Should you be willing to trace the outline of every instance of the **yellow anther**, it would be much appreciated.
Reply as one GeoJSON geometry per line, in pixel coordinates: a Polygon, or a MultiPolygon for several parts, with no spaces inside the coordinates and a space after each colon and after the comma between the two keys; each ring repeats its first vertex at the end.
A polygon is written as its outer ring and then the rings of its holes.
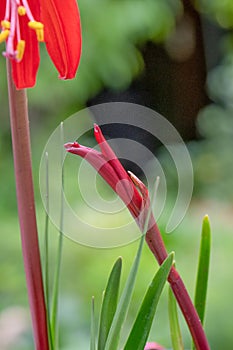
{"type": "Polygon", "coordinates": [[[10,33],[11,32],[7,29],[5,30],[3,30],[0,34],[0,43],[5,42],[8,37],[10,33]]]}
{"type": "Polygon", "coordinates": [[[44,27],[44,26],[41,22],[35,21],[30,21],[29,23],[28,21],[28,26],[31,28],[36,30],[37,29],[43,29],[44,27]]]}
{"type": "Polygon", "coordinates": [[[18,6],[18,13],[20,16],[24,16],[26,13],[26,8],[23,6],[18,6]]]}
{"type": "Polygon", "coordinates": [[[43,28],[41,29],[37,29],[36,31],[37,39],[39,42],[43,42],[44,40],[44,32],[43,28]]]}
{"type": "Polygon", "coordinates": [[[25,41],[23,40],[19,40],[19,42],[17,44],[17,49],[16,47],[17,53],[16,58],[18,62],[22,60],[24,54],[25,48],[25,41]]]}
{"type": "Polygon", "coordinates": [[[28,21],[28,25],[32,30],[33,28],[36,32],[37,38],[37,40],[41,42],[42,41],[44,41],[44,27],[43,23],[35,21],[30,21],[29,23],[28,21]]]}
{"type": "Polygon", "coordinates": [[[10,29],[10,22],[6,20],[2,20],[1,23],[2,28],[6,29],[10,29]]]}

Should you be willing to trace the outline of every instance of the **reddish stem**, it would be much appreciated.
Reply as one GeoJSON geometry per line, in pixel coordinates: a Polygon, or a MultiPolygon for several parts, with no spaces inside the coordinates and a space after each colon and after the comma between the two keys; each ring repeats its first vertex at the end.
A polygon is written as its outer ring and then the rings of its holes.
{"type": "MultiPolygon", "coordinates": [[[[193,304],[182,280],[180,276],[175,267],[172,267],[171,271],[169,275],[168,280],[170,284],[177,301],[184,316],[190,331],[192,335],[196,350],[210,350],[207,339],[200,320],[196,310],[193,304]]],[[[147,232],[146,237],[146,241],[150,249],[156,258],[160,266],[167,256],[168,255],[162,239],[161,234],[155,222],[147,232]]]]}
{"type": "Polygon", "coordinates": [[[14,162],[19,221],[21,234],[22,248],[26,278],[29,300],[33,328],[35,347],[38,350],[49,350],[47,331],[47,324],[41,267],[37,229],[33,185],[29,125],[26,90],[16,90],[12,77],[11,70],[11,64],[7,59],[7,68],[8,88],[11,126],[14,162]]]}

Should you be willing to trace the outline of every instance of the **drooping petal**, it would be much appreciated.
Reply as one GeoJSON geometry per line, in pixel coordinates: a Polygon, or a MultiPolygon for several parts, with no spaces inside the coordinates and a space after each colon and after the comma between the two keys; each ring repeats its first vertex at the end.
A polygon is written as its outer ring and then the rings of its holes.
{"type": "Polygon", "coordinates": [[[116,189],[116,184],[118,183],[119,179],[117,175],[114,171],[111,166],[104,158],[101,153],[95,150],[88,147],[82,146],[75,142],[76,143],[68,143],[64,145],[67,151],[73,154],[79,155],[92,165],[96,170],[104,179],[111,187],[115,192],[116,189]]]}
{"type": "Polygon", "coordinates": [[[99,126],[95,124],[94,127],[94,134],[97,141],[101,150],[101,153],[95,150],[81,145],[76,142],[64,144],[67,151],[71,153],[76,154],[82,157],[92,165],[104,179],[120,197],[126,205],[134,218],[140,221],[140,214],[142,207],[143,200],[136,187],[128,174],[105,139],[99,126]]]}
{"type": "MultiPolygon", "coordinates": [[[[25,50],[23,58],[19,63],[12,59],[12,73],[15,84],[18,89],[33,87],[36,81],[36,76],[38,69],[40,60],[39,55],[39,49],[38,42],[35,31],[28,27],[28,19],[25,15],[20,18],[20,25],[21,39],[25,41],[25,50]]],[[[38,0],[28,0],[28,3],[33,12],[34,17],[40,19],[40,8],[38,0]]]]}
{"type": "Polygon", "coordinates": [[[69,79],[74,77],[76,73],[80,59],[81,51],[81,28],[79,11],[76,0],[68,0],[64,1],[58,0],[40,0],[41,8],[41,20],[44,24],[44,29],[45,41],[47,48],[49,54],[60,75],[60,79],[69,79]]]}
{"type": "MultiPolygon", "coordinates": [[[[68,152],[78,155],[82,157],[94,167],[97,171],[110,186],[120,197],[126,205],[135,219],[139,214],[142,200],[138,192],[137,192],[139,197],[140,204],[135,206],[134,195],[134,191],[137,191],[134,185],[132,183],[130,179],[120,178],[116,170],[109,161],[105,159],[104,155],[94,149],[80,145],[77,142],[65,144],[65,147],[68,152]]],[[[123,171],[127,174],[125,170],[123,171]]]]}

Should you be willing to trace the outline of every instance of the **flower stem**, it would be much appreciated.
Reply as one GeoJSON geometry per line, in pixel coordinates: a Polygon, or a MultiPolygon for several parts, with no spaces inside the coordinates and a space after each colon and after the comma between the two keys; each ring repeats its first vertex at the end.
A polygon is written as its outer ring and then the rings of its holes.
{"type": "MultiPolygon", "coordinates": [[[[192,336],[195,345],[197,350],[210,350],[207,339],[200,320],[197,312],[194,306],[183,282],[177,270],[173,266],[168,278],[170,285],[178,303],[186,321],[192,336]]],[[[150,249],[156,258],[160,266],[167,256],[167,253],[164,244],[162,240],[161,234],[155,222],[154,224],[148,231],[146,235],[146,241],[150,249]]]]}
{"type": "Polygon", "coordinates": [[[26,278],[34,337],[35,349],[40,350],[49,350],[47,330],[47,322],[42,277],[40,256],[36,220],[34,196],[32,173],[30,138],[27,99],[26,90],[17,90],[12,79],[11,64],[7,59],[7,68],[8,88],[12,141],[15,173],[16,187],[19,219],[21,235],[22,248],[26,278]]]}

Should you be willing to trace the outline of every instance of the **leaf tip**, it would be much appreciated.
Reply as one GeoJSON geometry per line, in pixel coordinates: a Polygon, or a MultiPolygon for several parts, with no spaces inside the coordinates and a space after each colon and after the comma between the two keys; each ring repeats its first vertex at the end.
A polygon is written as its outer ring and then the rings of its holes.
{"type": "Polygon", "coordinates": [[[174,266],[175,262],[175,252],[173,251],[168,255],[172,258],[169,259],[172,259],[173,263],[172,263],[174,266]]]}
{"type": "Polygon", "coordinates": [[[204,222],[208,222],[209,224],[210,219],[209,221],[209,216],[210,215],[206,214],[203,219],[204,222]]]}
{"type": "Polygon", "coordinates": [[[208,215],[205,215],[203,219],[202,228],[204,236],[205,235],[210,236],[211,232],[210,222],[209,217],[208,215]]]}

